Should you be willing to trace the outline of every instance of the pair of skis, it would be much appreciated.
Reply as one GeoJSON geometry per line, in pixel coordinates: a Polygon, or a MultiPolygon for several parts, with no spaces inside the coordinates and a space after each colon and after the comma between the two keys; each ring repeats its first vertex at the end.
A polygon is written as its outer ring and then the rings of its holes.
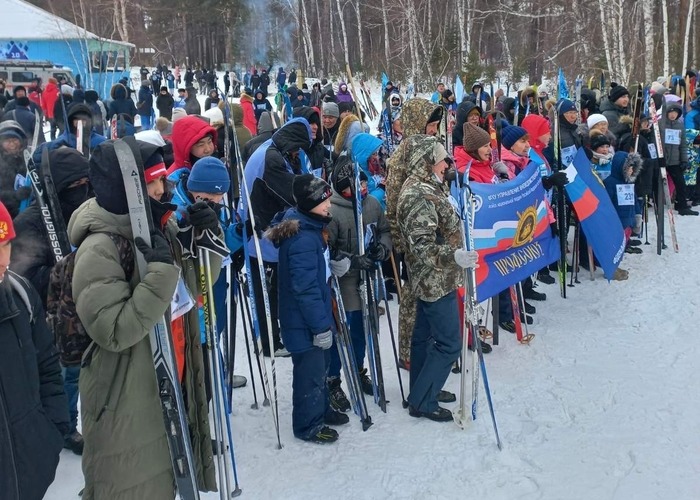
{"type": "MultiPolygon", "coordinates": [[[[503,449],[495,416],[485,363],[478,333],[481,327],[476,287],[476,273],[475,268],[467,268],[465,272],[465,280],[463,334],[461,355],[460,402],[458,411],[453,415],[456,424],[462,429],[466,428],[470,420],[476,420],[478,412],[479,374],[482,379],[498,449],[503,449]],[[467,409],[466,395],[467,391],[467,371],[463,368],[467,366],[468,339],[471,338],[473,348],[472,361],[471,399],[470,416],[467,409]]],[[[475,212],[475,206],[471,190],[467,185],[459,186],[460,194],[458,204],[462,221],[462,232],[463,246],[468,252],[475,249],[472,231],[475,212]]]]}

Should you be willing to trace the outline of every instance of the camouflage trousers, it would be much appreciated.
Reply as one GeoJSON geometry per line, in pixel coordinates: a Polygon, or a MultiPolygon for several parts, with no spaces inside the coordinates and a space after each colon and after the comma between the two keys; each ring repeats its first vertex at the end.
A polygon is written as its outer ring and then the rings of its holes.
{"type": "Polygon", "coordinates": [[[401,301],[399,307],[399,359],[406,361],[410,361],[411,343],[416,316],[416,296],[407,281],[401,289],[401,301]]]}

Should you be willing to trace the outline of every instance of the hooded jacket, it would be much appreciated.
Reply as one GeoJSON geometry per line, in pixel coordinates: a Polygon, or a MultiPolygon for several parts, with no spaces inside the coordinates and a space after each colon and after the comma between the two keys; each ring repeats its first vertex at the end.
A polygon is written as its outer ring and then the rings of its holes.
{"type": "Polygon", "coordinates": [[[60,92],[56,83],[55,83],[50,79],[45,88],[42,94],[42,104],[41,106],[45,117],[50,120],[54,120],[54,107],[58,98],[60,92]]]}
{"type": "Polygon", "coordinates": [[[329,250],[323,234],[325,224],[319,220],[308,215],[294,207],[286,211],[281,222],[268,230],[264,238],[271,240],[279,249],[278,278],[279,313],[280,332],[284,345],[290,353],[301,353],[314,349],[312,337],[329,330],[335,330],[335,323],[332,312],[331,294],[328,279],[330,272],[327,261],[329,250]]]}
{"type": "Polygon", "coordinates": [[[346,102],[353,103],[354,101],[352,95],[348,86],[344,81],[339,83],[338,91],[336,95],[336,102],[340,103],[341,102],[346,102]],[[341,90],[344,85],[346,87],[345,91],[341,90]]]}
{"type": "Polygon", "coordinates": [[[196,143],[207,135],[211,135],[214,143],[217,144],[217,134],[216,130],[203,120],[196,116],[188,116],[178,120],[173,124],[172,141],[173,145],[174,163],[168,170],[168,175],[175,170],[184,167],[191,169],[193,165],[191,161],[190,154],[191,149],[196,143]]]}
{"type": "MultiPolygon", "coordinates": [[[[292,185],[295,176],[301,174],[301,166],[298,159],[294,160],[291,153],[300,150],[308,150],[311,145],[311,127],[305,118],[293,118],[272,135],[271,139],[263,144],[253,153],[246,166],[244,174],[250,194],[250,204],[252,204],[256,227],[260,231],[267,229],[276,214],[282,212],[295,205],[292,185]]],[[[242,220],[248,220],[248,199],[244,192],[238,209],[242,220]]],[[[263,255],[264,260],[276,262],[276,250],[263,255]]],[[[266,250],[273,250],[269,246],[266,250]]]]}
{"type": "Polygon", "coordinates": [[[240,98],[240,104],[243,110],[243,124],[250,132],[252,136],[255,136],[257,132],[257,117],[256,117],[253,105],[253,98],[247,94],[243,93],[240,98]]]}
{"type": "Polygon", "coordinates": [[[621,221],[623,228],[631,228],[635,226],[635,206],[634,199],[630,205],[621,205],[619,202],[617,187],[624,184],[634,184],[638,175],[642,169],[642,159],[637,153],[630,154],[623,152],[616,152],[613,158],[611,166],[611,173],[603,182],[608,193],[621,221]],[[633,169],[630,175],[625,175],[625,169],[631,165],[633,169]]]}
{"type": "MultiPolygon", "coordinates": [[[[165,228],[166,237],[173,247],[175,264],[150,263],[145,278],[140,280],[137,272],[127,282],[116,246],[106,232],[116,233],[131,241],[133,237],[129,215],[115,215],[101,208],[95,199],[90,199],[76,211],[68,227],[70,241],[79,247],[76,256],[73,289],[77,312],[93,342],[86,352],[80,378],[82,429],[85,439],[83,466],[86,484],[84,499],[125,497],[136,498],[164,498],[174,496],[172,469],[154,372],[149,336],[151,327],[165,314],[170,306],[180,274],[191,291],[197,292],[197,274],[193,260],[182,259],[182,250],[176,242],[177,226],[171,220],[165,228]]],[[[204,383],[204,374],[197,311],[187,313],[185,325],[186,345],[183,387],[199,488],[206,491],[216,489],[204,383]]],[[[217,273],[219,267],[213,262],[212,269],[217,273]]]]}
{"type": "Polygon", "coordinates": [[[135,105],[132,99],[129,98],[127,88],[123,85],[119,83],[113,85],[110,91],[110,95],[113,101],[109,104],[108,115],[108,119],[110,119],[116,115],[126,114],[132,118],[132,121],[137,112],[135,105]]]}
{"type": "Polygon", "coordinates": [[[380,204],[383,210],[385,210],[386,202],[386,195],[384,187],[385,179],[383,175],[378,174],[374,175],[370,172],[368,164],[369,159],[373,154],[379,150],[383,143],[379,138],[367,133],[362,133],[355,136],[351,145],[351,155],[354,161],[357,161],[360,167],[368,178],[368,191],[369,195],[374,197],[380,204]]]}
{"type": "Polygon", "coordinates": [[[169,119],[167,120],[172,120],[172,113],[174,105],[174,100],[172,96],[169,92],[164,94],[159,91],[156,101],[156,106],[158,109],[160,116],[169,119]]]}
{"type": "MultiPolygon", "coordinates": [[[[333,256],[345,254],[354,255],[358,254],[357,227],[355,220],[355,212],[353,200],[344,197],[333,190],[331,211],[333,218],[327,225],[328,237],[328,243],[331,247],[333,256]]],[[[391,252],[392,246],[390,228],[381,206],[373,196],[365,196],[362,202],[362,214],[365,227],[371,224],[376,224],[376,235],[381,243],[391,252]]],[[[350,269],[346,274],[339,278],[339,283],[346,313],[361,310],[362,305],[359,291],[360,277],[360,270],[350,269]]]]}
{"type": "MultiPolygon", "coordinates": [[[[56,263],[55,257],[48,240],[39,206],[35,203],[17,217],[14,222],[17,236],[13,243],[13,269],[30,281],[39,294],[45,308],[51,270],[56,263]]],[[[61,148],[51,152],[49,158],[50,169],[65,225],[67,225],[71,215],[91,194],[88,183],[69,190],[67,186],[76,181],[88,177],[88,161],[73,148],[61,148]]],[[[43,177],[40,181],[44,185],[43,177]]]]}
{"type": "Polygon", "coordinates": [[[654,140],[648,136],[653,135],[648,131],[640,130],[638,137],[638,141],[632,137],[632,129],[633,121],[632,117],[623,117],[620,122],[617,130],[620,136],[618,146],[618,151],[625,152],[636,152],[641,156],[642,166],[641,170],[638,174],[635,183],[635,190],[638,197],[647,196],[651,198],[653,194],[653,179],[654,171],[658,166],[658,160],[651,157],[649,150],[649,139],[654,140]]]}
{"type": "Polygon", "coordinates": [[[301,117],[306,119],[311,124],[317,124],[317,132],[307,153],[311,171],[323,168],[324,162],[325,149],[323,145],[323,135],[320,114],[317,109],[306,106],[300,106],[295,109],[293,113],[293,117],[301,117]]]}
{"type": "Polygon", "coordinates": [[[342,119],[334,143],[334,151],[336,154],[340,154],[344,151],[349,151],[353,139],[356,135],[365,131],[363,125],[355,114],[351,114],[342,119]]]}
{"type": "Polygon", "coordinates": [[[69,431],[68,403],[64,392],[58,356],[53,337],[46,324],[44,311],[37,293],[24,278],[8,270],[0,287],[0,490],[4,499],[13,500],[41,500],[54,479],[63,443],[63,435],[69,431]]]}
{"type": "Polygon", "coordinates": [[[472,101],[467,100],[459,104],[457,108],[454,127],[452,131],[452,143],[454,147],[462,145],[463,141],[463,126],[472,110],[477,109],[482,116],[484,111],[472,101]]]}
{"type": "Polygon", "coordinates": [[[400,239],[398,229],[397,209],[398,197],[404,182],[408,176],[408,149],[404,144],[412,135],[425,134],[426,125],[434,121],[438,121],[442,119],[443,108],[439,105],[422,98],[414,98],[406,101],[402,108],[402,121],[404,128],[404,138],[402,142],[387,162],[386,197],[386,213],[392,232],[392,240],[395,247],[399,246],[400,239]]]}
{"type": "Polygon", "coordinates": [[[397,215],[402,247],[406,249],[405,257],[411,277],[410,284],[416,297],[426,302],[434,302],[462,286],[464,272],[454,261],[454,251],[462,247],[461,225],[463,223],[449,200],[449,192],[445,183],[439,183],[432,172],[432,167],[436,162],[434,156],[434,147],[438,142],[437,138],[426,136],[414,136],[408,144],[407,179],[400,192],[397,205],[397,215]]]}
{"type": "Polygon", "coordinates": [[[27,146],[27,136],[21,125],[12,120],[7,120],[0,123],[0,131],[11,132],[20,137],[21,148],[18,154],[10,154],[0,149],[0,199],[6,207],[12,218],[14,218],[19,214],[22,201],[30,198],[32,194],[32,187],[24,185],[15,190],[17,175],[26,176],[26,168],[23,153],[27,146]]]}
{"type": "Polygon", "coordinates": [[[622,116],[628,115],[629,113],[627,108],[623,108],[610,101],[608,97],[607,97],[602,100],[600,107],[600,112],[605,116],[608,121],[609,127],[610,129],[614,129],[622,116]]]}
{"type": "Polygon", "coordinates": [[[196,90],[191,87],[187,87],[187,96],[185,100],[185,104],[184,109],[188,115],[201,115],[202,110],[198,100],[196,90]]]}
{"type": "Polygon", "coordinates": [[[687,140],[685,130],[682,114],[682,109],[679,104],[667,102],[665,108],[664,116],[660,117],[659,122],[661,136],[663,143],[664,155],[666,159],[666,165],[673,166],[683,164],[688,162],[687,140]],[[678,136],[679,143],[673,144],[677,141],[667,141],[670,130],[679,131],[674,134],[678,136]],[[668,117],[668,113],[672,111],[677,111],[678,115],[677,119],[672,121],[668,117]]]}

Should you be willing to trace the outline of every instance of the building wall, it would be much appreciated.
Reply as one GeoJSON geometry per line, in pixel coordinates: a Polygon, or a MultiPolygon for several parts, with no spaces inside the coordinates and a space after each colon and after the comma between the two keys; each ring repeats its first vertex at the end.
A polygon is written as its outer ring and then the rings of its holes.
{"type": "Polygon", "coordinates": [[[0,38],[0,59],[31,60],[49,61],[57,65],[69,67],[72,71],[74,76],[80,75],[81,85],[86,89],[92,88],[97,90],[103,98],[108,97],[111,86],[123,77],[129,78],[128,62],[129,56],[127,47],[111,43],[106,43],[90,40],[88,49],[85,40],[9,40],[0,38]],[[100,61],[100,54],[104,50],[102,61],[108,69],[114,66],[114,55],[118,50],[124,56],[116,71],[99,71],[100,61]],[[89,62],[93,59],[93,72],[89,71],[89,62]]]}

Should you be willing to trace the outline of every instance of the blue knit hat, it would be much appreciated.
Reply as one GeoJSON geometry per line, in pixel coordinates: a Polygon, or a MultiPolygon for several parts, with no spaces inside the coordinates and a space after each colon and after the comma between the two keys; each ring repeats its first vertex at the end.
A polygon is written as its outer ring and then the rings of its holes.
{"type": "Polygon", "coordinates": [[[562,115],[567,112],[572,111],[576,111],[576,107],[574,103],[570,100],[565,98],[562,98],[557,104],[559,111],[560,114],[562,115]]]}
{"type": "Polygon", "coordinates": [[[190,173],[187,183],[187,188],[189,192],[211,193],[224,193],[228,192],[230,185],[230,178],[229,173],[224,163],[220,160],[214,157],[209,156],[200,159],[196,161],[190,173]]]}
{"type": "Polygon", "coordinates": [[[526,130],[520,126],[510,125],[503,128],[501,133],[502,137],[502,144],[505,148],[510,150],[517,141],[529,133],[526,130]]]}

